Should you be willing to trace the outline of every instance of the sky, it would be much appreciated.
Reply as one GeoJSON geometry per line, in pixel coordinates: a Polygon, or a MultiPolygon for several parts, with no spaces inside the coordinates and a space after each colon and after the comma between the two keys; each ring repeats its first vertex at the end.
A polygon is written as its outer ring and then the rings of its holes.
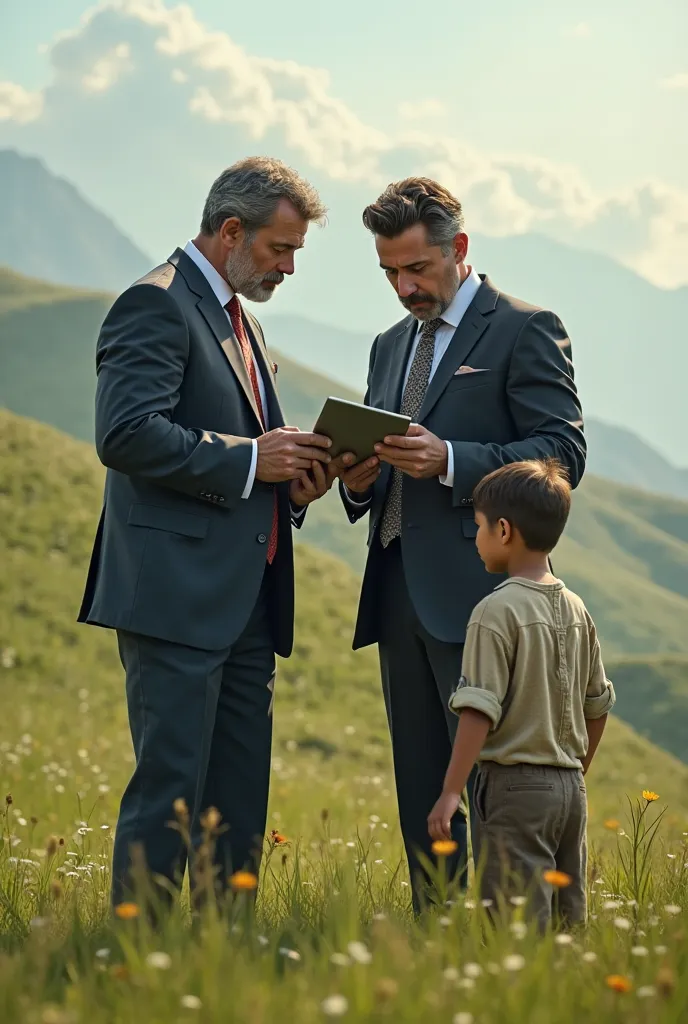
{"type": "MultiPolygon", "coordinates": [[[[487,4],[437,0],[431,5],[350,0],[344,6],[309,0],[238,5],[219,0],[107,0],[95,7],[78,0],[34,0],[23,6],[0,0],[0,145],[40,156],[112,217],[141,248],[157,261],[195,232],[207,187],[221,168],[244,154],[266,152],[285,158],[318,186],[331,209],[330,226],[313,241],[308,259],[321,261],[336,247],[345,248],[351,262],[372,258],[360,225],[360,210],[393,178],[420,172],[439,178],[463,198],[469,230],[497,236],[533,232],[610,256],[664,289],[688,284],[688,31],[688,5],[682,0],[612,0],[557,4],[540,0],[493,0],[487,4]]],[[[346,260],[339,261],[343,289],[347,286],[346,260]]]]}

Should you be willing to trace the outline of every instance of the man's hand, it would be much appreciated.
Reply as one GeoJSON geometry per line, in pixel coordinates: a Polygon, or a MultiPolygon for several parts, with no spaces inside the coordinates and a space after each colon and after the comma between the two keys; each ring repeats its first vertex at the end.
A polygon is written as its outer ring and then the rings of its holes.
{"type": "Polygon", "coordinates": [[[443,791],[428,817],[428,829],[430,837],[434,840],[452,839],[451,828],[451,820],[461,805],[461,794],[449,791],[443,791]]]}
{"type": "Polygon", "coordinates": [[[381,472],[380,461],[375,455],[350,469],[343,471],[340,475],[340,479],[348,490],[353,493],[362,494],[369,490],[374,484],[381,472]]]}
{"type": "Polygon", "coordinates": [[[314,460],[309,471],[301,471],[296,479],[292,480],[290,487],[290,500],[295,505],[303,507],[324,496],[330,489],[335,479],[341,475],[345,467],[352,464],[355,456],[349,452],[334,459],[325,467],[319,462],[314,460]]]}
{"type": "Polygon", "coordinates": [[[258,452],[256,478],[264,482],[275,483],[296,479],[302,471],[311,469],[314,460],[327,465],[332,460],[326,450],[332,445],[330,439],[320,435],[302,432],[296,427],[286,426],[269,431],[257,438],[258,452]]]}
{"type": "Polygon", "coordinates": [[[448,455],[446,443],[419,424],[411,424],[406,436],[389,436],[384,439],[384,443],[375,445],[375,450],[380,460],[389,464],[416,479],[427,479],[447,474],[448,455]]]}

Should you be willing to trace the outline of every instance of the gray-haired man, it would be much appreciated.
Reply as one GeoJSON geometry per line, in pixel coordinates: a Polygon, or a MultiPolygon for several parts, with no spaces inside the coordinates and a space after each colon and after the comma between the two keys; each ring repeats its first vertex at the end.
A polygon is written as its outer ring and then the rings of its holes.
{"type": "Polygon", "coordinates": [[[97,348],[96,445],[107,470],[105,499],[79,620],[117,629],[137,765],[122,800],[114,850],[113,900],[118,903],[131,888],[130,857],[133,844],[142,846],[150,873],[175,885],[184,873],[186,854],[179,833],[168,827],[175,800],[184,799],[197,834],[199,814],[211,805],[219,810],[225,828],[216,845],[217,876],[220,887],[237,868],[256,870],[265,826],[271,741],[271,695],[276,654],[290,655],[293,630],[293,563],[290,519],[297,526],[308,503],[326,491],[338,466],[326,453],[328,440],[285,425],[275,387],[275,374],[258,321],[241,306],[238,296],[265,302],[294,267],[294,255],[303,245],[310,221],[322,221],[325,211],[314,188],[277,160],[252,157],[222,172],[207,197],[199,236],[118,297],[102,327],[97,348]]]}

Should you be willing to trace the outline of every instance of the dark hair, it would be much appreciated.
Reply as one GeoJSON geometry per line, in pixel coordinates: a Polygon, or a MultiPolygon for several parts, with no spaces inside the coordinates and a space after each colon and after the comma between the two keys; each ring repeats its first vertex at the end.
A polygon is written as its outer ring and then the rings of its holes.
{"type": "Polygon", "coordinates": [[[288,199],[305,221],[323,223],[325,219],[326,209],[314,187],[281,161],[271,157],[251,157],[239,161],[222,172],[212,185],[205,203],[201,223],[201,232],[208,236],[216,233],[227,218],[238,217],[248,231],[253,231],[268,223],[281,199],[288,199]]]}
{"type": "Polygon", "coordinates": [[[512,463],[493,472],[482,479],[473,491],[473,508],[484,515],[490,524],[494,525],[501,519],[507,520],[521,535],[527,548],[534,551],[549,552],[556,546],[566,526],[571,504],[571,488],[566,471],[555,458],[512,463]]]}
{"type": "Polygon", "coordinates": [[[366,207],[362,216],[364,226],[374,234],[392,239],[419,223],[425,225],[430,245],[438,245],[448,252],[454,237],[464,230],[464,218],[461,203],[443,186],[431,179],[420,177],[412,177],[390,184],[374,203],[366,207]]]}

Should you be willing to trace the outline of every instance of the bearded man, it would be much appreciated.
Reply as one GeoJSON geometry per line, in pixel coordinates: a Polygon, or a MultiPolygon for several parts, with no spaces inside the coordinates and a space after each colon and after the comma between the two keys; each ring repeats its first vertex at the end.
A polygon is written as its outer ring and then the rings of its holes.
{"type": "Polygon", "coordinates": [[[169,827],[174,806],[189,818],[192,836],[198,837],[202,811],[216,807],[223,823],[216,843],[214,871],[221,889],[235,870],[257,871],[266,819],[271,741],[271,701],[276,654],[289,656],[293,633],[293,564],[291,526],[301,524],[306,504],[327,491],[338,469],[327,453],[328,440],[285,425],[275,386],[276,367],[269,357],[260,325],[239,300],[267,301],[294,267],[295,253],[302,248],[309,224],[324,219],[325,210],[314,188],[278,160],[251,157],[225,170],[209,189],[198,236],[118,297],[104,321],[97,344],[96,447],[107,470],[104,502],[79,620],[116,629],[137,766],[122,798],[114,850],[112,901],[119,903],[133,892],[131,851],[138,846],[165,900],[182,881],[188,853],[179,831],[169,827]]]}

